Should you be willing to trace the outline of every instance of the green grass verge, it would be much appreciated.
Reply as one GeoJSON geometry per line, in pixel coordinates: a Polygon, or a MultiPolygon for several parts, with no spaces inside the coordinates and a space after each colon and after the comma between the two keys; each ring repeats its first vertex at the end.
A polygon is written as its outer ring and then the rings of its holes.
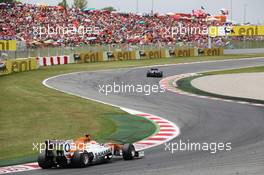
{"type": "Polygon", "coordinates": [[[127,142],[131,141],[139,140],[153,133],[156,129],[154,124],[150,122],[141,122],[144,119],[131,116],[119,109],[59,92],[49,89],[42,85],[42,81],[49,77],[65,73],[80,71],[91,71],[107,69],[113,69],[151,65],[164,64],[172,64],[188,62],[217,60],[246,58],[264,56],[264,54],[248,54],[244,55],[229,55],[217,57],[200,57],[178,58],[169,58],[146,60],[108,62],[85,64],[76,64],[60,66],[54,66],[29,72],[17,73],[9,75],[1,75],[0,80],[0,166],[32,161],[35,159],[37,153],[32,150],[32,142],[41,142],[46,139],[72,139],[89,132],[95,139],[103,141],[111,140],[116,141],[123,140],[127,142]]]}
{"type": "Polygon", "coordinates": [[[264,104],[264,101],[262,100],[253,99],[236,97],[221,95],[208,92],[201,90],[193,86],[192,87],[191,81],[197,78],[199,78],[205,76],[215,75],[224,74],[246,73],[253,73],[260,72],[264,72],[264,66],[259,66],[257,67],[253,67],[237,69],[225,70],[217,71],[202,73],[201,75],[184,78],[178,81],[177,82],[178,89],[191,93],[204,96],[208,96],[213,97],[226,99],[239,101],[243,101],[247,102],[254,103],[264,104]]]}

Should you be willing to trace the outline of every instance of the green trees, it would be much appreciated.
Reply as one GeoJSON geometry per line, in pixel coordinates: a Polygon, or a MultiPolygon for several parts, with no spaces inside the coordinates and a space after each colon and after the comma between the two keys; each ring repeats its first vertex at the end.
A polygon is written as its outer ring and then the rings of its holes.
{"type": "Polygon", "coordinates": [[[68,7],[68,5],[67,0],[63,0],[57,4],[59,5],[57,6],[61,6],[65,8],[66,10],[68,7]]]}
{"type": "Polygon", "coordinates": [[[102,10],[112,11],[110,12],[115,11],[117,10],[113,7],[109,6],[110,7],[104,7],[102,10]]]}
{"type": "Polygon", "coordinates": [[[87,6],[87,0],[74,0],[74,2],[73,7],[78,8],[82,10],[86,8],[87,6]]]}

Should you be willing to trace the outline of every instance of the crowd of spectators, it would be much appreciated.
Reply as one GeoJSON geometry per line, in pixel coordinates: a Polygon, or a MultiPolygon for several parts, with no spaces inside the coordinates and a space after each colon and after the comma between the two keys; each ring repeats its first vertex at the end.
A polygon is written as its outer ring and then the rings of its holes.
{"type": "MultiPolygon", "coordinates": [[[[173,44],[181,42],[185,43],[190,42],[202,47],[207,44],[208,35],[199,33],[191,34],[185,33],[180,33],[172,35],[172,28],[179,27],[191,28],[193,27],[200,28],[201,31],[214,23],[214,25],[223,25],[219,22],[209,22],[205,20],[205,17],[176,18],[172,15],[160,15],[156,14],[152,15],[142,15],[131,13],[122,13],[99,10],[87,11],[81,11],[80,9],[70,8],[66,10],[59,6],[48,6],[17,3],[13,4],[2,4],[0,7],[0,38],[15,38],[21,41],[25,41],[28,47],[59,46],[74,46],[90,44],[141,44],[158,43],[173,44]],[[89,32],[81,33],[70,33],[54,32],[51,34],[43,33],[44,29],[56,29],[61,27],[70,29],[84,27],[89,28],[89,32]]],[[[216,41],[221,44],[221,39],[216,41]]]]}

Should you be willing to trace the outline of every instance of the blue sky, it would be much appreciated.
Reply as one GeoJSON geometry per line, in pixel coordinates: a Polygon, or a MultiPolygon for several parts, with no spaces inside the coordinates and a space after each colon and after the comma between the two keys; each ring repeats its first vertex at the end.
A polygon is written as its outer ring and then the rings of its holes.
{"type": "MultiPolygon", "coordinates": [[[[233,20],[239,22],[243,22],[244,18],[244,5],[247,4],[246,13],[246,17],[247,21],[254,23],[260,23],[264,24],[264,15],[263,10],[264,4],[264,0],[204,0],[154,0],[154,11],[159,13],[176,12],[190,12],[194,9],[198,9],[203,5],[207,11],[212,14],[217,14],[221,8],[230,9],[231,5],[231,1],[233,1],[233,20]]],[[[88,0],[88,7],[100,9],[107,6],[112,6],[119,10],[123,12],[136,12],[137,6],[137,0],[88,0]]],[[[152,0],[138,0],[139,4],[139,12],[150,12],[152,8],[152,0]]],[[[62,0],[22,0],[22,2],[38,4],[41,3],[52,5],[56,5],[62,0]]],[[[73,4],[73,0],[67,0],[69,4],[73,4]]]]}

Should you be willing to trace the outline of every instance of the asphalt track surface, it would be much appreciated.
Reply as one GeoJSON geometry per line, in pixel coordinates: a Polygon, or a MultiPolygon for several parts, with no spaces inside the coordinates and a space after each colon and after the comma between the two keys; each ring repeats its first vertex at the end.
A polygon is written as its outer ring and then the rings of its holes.
{"type": "Polygon", "coordinates": [[[253,54],[264,53],[264,48],[254,48],[256,49],[252,48],[254,49],[226,49],[224,50],[224,54],[253,54]]]}
{"type": "MultiPolygon", "coordinates": [[[[182,95],[178,95],[172,92],[159,93],[146,96],[143,94],[113,94],[106,96],[99,93],[98,85],[118,83],[124,82],[124,84],[158,84],[160,79],[152,78],[146,78],[146,72],[149,68],[140,68],[136,69],[126,69],[95,72],[86,72],[67,75],[58,77],[50,80],[46,82],[53,87],[76,94],[133,109],[157,115],[176,123],[181,127],[181,135],[171,142],[177,142],[181,139],[187,141],[194,142],[232,142],[232,150],[228,152],[223,151],[215,154],[202,151],[177,151],[173,154],[165,149],[164,145],[152,148],[145,151],[145,158],[137,160],[129,161],[118,160],[107,164],[97,165],[82,169],[61,169],[39,170],[17,173],[18,174],[30,174],[47,175],[58,174],[62,175],[69,174],[118,174],[131,175],[140,174],[145,175],[162,174],[199,175],[225,175],[229,174],[244,175],[255,174],[262,175],[264,171],[264,108],[234,103],[204,99],[182,95]]],[[[264,65],[264,58],[258,59],[196,63],[191,64],[160,67],[164,73],[164,77],[180,74],[219,69],[226,69],[243,67],[247,66],[264,65]]]]}

